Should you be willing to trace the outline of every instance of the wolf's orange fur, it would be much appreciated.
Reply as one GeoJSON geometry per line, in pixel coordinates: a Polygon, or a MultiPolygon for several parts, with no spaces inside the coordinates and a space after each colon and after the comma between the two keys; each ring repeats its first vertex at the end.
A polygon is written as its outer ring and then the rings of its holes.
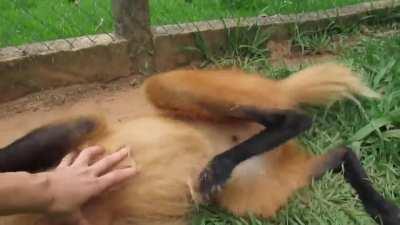
{"type": "MultiPolygon", "coordinates": [[[[133,156],[141,172],[123,188],[104,195],[87,205],[85,212],[91,223],[97,225],[120,224],[150,225],[163,224],[184,224],[194,202],[200,201],[198,197],[197,182],[199,174],[213,156],[233,146],[259,131],[262,127],[247,121],[237,121],[231,124],[218,124],[214,122],[189,120],[162,115],[149,115],[148,117],[138,118],[120,125],[110,126],[106,136],[95,141],[109,149],[116,149],[123,145],[131,147],[133,156]]],[[[251,106],[268,110],[296,108],[301,104],[326,104],[330,100],[337,100],[355,95],[361,95],[377,98],[377,94],[362,84],[359,78],[347,68],[336,64],[324,64],[308,68],[282,80],[269,80],[256,75],[249,75],[237,70],[204,71],[200,70],[180,70],[154,76],[148,79],[143,86],[149,100],[161,111],[167,111],[195,118],[218,119],[242,117],[234,113],[237,106],[251,106]]],[[[320,156],[315,156],[303,150],[301,146],[292,140],[272,151],[250,159],[236,167],[231,178],[217,195],[217,204],[239,215],[253,213],[267,218],[273,216],[289,199],[293,192],[309,184],[312,178],[321,172],[325,158],[320,156]]],[[[0,224],[35,224],[35,219],[31,217],[13,216],[0,220],[0,224]]]]}
{"type": "Polygon", "coordinates": [[[299,72],[292,75],[287,79],[279,80],[272,80],[263,78],[257,74],[250,74],[237,70],[221,70],[210,71],[196,70],[188,71],[184,70],[171,72],[150,77],[145,83],[147,96],[156,106],[164,110],[169,110],[181,114],[185,114],[189,116],[224,117],[228,114],[227,110],[231,110],[238,106],[255,106],[260,109],[290,109],[298,106],[302,103],[316,105],[327,104],[335,100],[351,97],[355,94],[370,97],[378,97],[379,95],[362,84],[358,76],[346,67],[331,63],[328,63],[307,68],[299,72]]]}

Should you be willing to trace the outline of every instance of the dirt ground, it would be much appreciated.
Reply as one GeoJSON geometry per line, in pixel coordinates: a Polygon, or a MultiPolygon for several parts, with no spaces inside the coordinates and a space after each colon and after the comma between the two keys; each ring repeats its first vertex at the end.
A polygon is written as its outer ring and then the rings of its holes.
{"type": "MultiPolygon", "coordinates": [[[[75,115],[79,115],[93,113],[99,113],[104,114],[109,121],[119,123],[129,119],[147,114],[155,110],[144,100],[144,96],[139,87],[142,80],[139,76],[131,76],[116,80],[106,84],[100,83],[77,85],[39,92],[0,105],[0,147],[4,146],[32,129],[57,119],[75,115]]],[[[274,64],[284,64],[294,67],[302,63],[314,63],[333,60],[335,57],[330,54],[309,56],[297,56],[290,53],[287,43],[273,43],[268,46],[272,52],[271,58],[274,64]]]]}
{"type": "Polygon", "coordinates": [[[110,122],[123,122],[124,120],[139,116],[153,110],[151,106],[145,102],[140,89],[136,83],[138,82],[135,76],[131,76],[106,84],[75,85],[58,89],[45,91],[29,95],[19,99],[0,105],[0,147],[6,145],[30,130],[50,121],[69,116],[79,115],[93,113],[101,113],[105,115],[110,122]]]}
{"type": "MultiPolygon", "coordinates": [[[[131,76],[116,80],[106,84],[95,83],[91,84],[77,85],[39,92],[21,98],[7,103],[0,104],[0,148],[21,135],[34,128],[55,119],[67,116],[97,112],[103,113],[110,122],[121,122],[154,111],[152,107],[145,101],[141,92],[138,87],[142,81],[140,76],[131,76]]],[[[330,52],[324,52],[323,54],[303,55],[299,52],[293,51],[290,41],[270,41],[267,46],[270,51],[270,62],[276,66],[284,65],[295,68],[300,64],[309,64],[318,63],[335,60],[335,55],[330,52]]],[[[388,36],[393,35],[393,31],[388,31],[384,30],[377,32],[364,28],[362,34],[372,36],[388,36]]],[[[355,44],[360,40],[360,36],[350,36],[346,41],[347,45],[351,45],[355,44]]],[[[340,42],[333,38],[333,42],[340,42]]]]}

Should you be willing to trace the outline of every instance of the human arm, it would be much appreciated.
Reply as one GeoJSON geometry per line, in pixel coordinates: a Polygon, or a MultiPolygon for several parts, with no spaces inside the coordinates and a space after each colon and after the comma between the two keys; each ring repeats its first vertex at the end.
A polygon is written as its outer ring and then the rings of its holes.
{"type": "Polygon", "coordinates": [[[49,187],[49,180],[48,176],[43,173],[37,174],[32,174],[25,172],[13,172],[9,173],[0,173],[0,197],[1,201],[0,206],[0,215],[7,215],[19,213],[38,212],[44,212],[51,204],[52,198],[48,191],[49,187]]]}
{"type": "Polygon", "coordinates": [[[90,147],[85,149],[74,159],[74,155],[67,155],[55,170],[47,172],[32,174],[21,172],[0,174],[0,214],[5,215],[18,213],[37,212],[52,214],[68,214],[80,209],[80,206],[86,202],[91,198],[118,184],[131,177],[136,173],[135,168],[130,167],[114,169],[114,167],[128,156],[128,149],[124,149],[115,153],[109,155],[93,163],[96,157],[103,153],[103,149],[99,147],[90,147]]]}

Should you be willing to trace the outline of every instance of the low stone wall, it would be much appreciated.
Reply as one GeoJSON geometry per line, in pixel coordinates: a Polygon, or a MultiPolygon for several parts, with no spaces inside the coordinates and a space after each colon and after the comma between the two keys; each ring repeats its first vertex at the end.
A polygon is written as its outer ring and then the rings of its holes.
{"type": "Polygon", "coordinates": [[[95,44],[86,38],[77,38],[73,40],[74,46],[70,46],[67,41],[59,40],[45,43],[50,46],[50,50],[42,43],[24,46],[24,51],[13,47],[0,49],[0,102],[11,100],[33,92],[56,87],[79,83],[98,81],[107,81],[122,76],[130,74],[130,61],[126,51],[127,41],[116,37],[112,40],[109,35],[96,35],[93,39],[95,44]]]}
{"type": "MultiPolygon", "coordinates": [[[[12,47],[0,49],[0,103],[14,99],[33,92],[72,84],[99,81],[108,81],[120,77],[143,72],[139,70],[137,58],[132,57],[131,46],[127,40],[114,34],[102,34],[84,37],[39,43],[17,47],[12,47]]],[[[225,41],[225,29],[239,26],[245,28],[256,24],[263,29],[268,29],[272,35],[270,39],[287,39],[293,36],[294,26],[298,26],[303,30],[307,29],[312,30],[325,26],[333,20],[343,24],[351,24],[367,15],[383,13],[400,7],[400,1],[378,1],[371,3],[365,3],[332,10],[292,15],[262,16],[244,19],[238,24],[236,19],[227,19],[223,22],[220,20],[152,27],[153,39],[153,49],[148,49],[152,56],[152,65],[149,71],[156,72],[169,70],[189,64],[193,61],[199,59],[199,55],[182,51],[182,47],[194,46],[194,34],[200,33],[210,47],[223,45],[225,41]]]]}

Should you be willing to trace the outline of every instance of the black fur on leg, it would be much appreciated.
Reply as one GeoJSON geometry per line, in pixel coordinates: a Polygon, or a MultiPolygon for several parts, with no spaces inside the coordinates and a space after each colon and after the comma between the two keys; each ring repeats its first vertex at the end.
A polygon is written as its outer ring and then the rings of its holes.
{"type": "Polygon", "coordinates": [[[70,121],[52,124],[36,129],[32,131],[0,150],[0,172],[14,172],[18,171],[35,172],[46,170],[58,164],[62,158],[74,148],[86,140],[87,137],[96,131],[99,127],[98,120],[91,118],[79,118],[70,121]]]}
{"type": "Polygon", "coordinates": [[[312,121],[308,116],[294,111],[271,111],[267,112],[256,109],[245,108],[235,110],[242,110],[239,112],[235,111],[235,115],[242,115],[242,118],[250,119],[267,127],[258,134],[220,154],[214,157],[209,163],[207,167],[202,172],[199,177],[199,189],[205,201],[209,201],[212,195],[222,187],[229,178],[234,168],[242,162],[252,157],[274,149],[280,145],[310,128],[312,121]]]}
{"type": "Polygon", "coordinates": [[[400,225],[400,209],[391,202],[387,200],[379,193],[375,190],[365,171],[355,153],[350,148],[342,147],[330,152],[326,156],[326,161],[324,161],[324,165],[318,169],[317,177],[321,176],[323,172],[331,169],[335,172],[341,172],[343,167],[343,174],[347,182],[354,188],[367,212],[378,224],[385,225],[400,225]]]}

